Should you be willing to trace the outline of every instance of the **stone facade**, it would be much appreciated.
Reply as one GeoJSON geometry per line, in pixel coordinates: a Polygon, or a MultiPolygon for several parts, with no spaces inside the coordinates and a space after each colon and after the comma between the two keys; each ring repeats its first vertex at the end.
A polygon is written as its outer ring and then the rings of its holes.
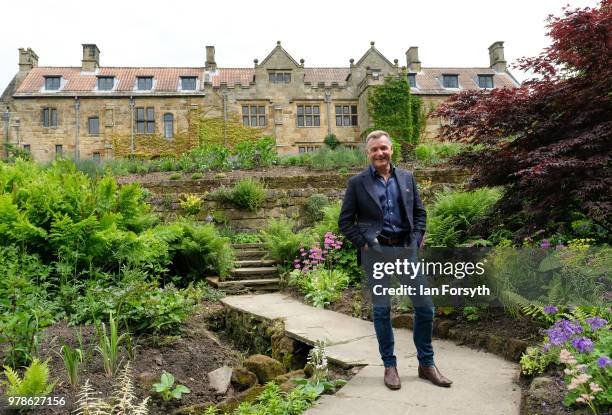
{"type": "MultiPolygon", "coordinates": [[[[142,145],[154,137],[171,151],[178,152],[198,143],[190,124],[190,115],[195,110],[204,117],[218,117],[223,123],[238,122],[262,135],[275,136],[279,153],[290,154],[312,150],[322,145],[325,136],[333,132],[343,144],[354,146],[361,142],[361,133],[371,126],[366,102],[371,87],[381,84],[387,75],[406,76],[406,71],[414,75],[416,83],[411,92],[423,98],[426,110],[434,108],[447,97],[463,89],[479,89],[479,76],[490,76],[494,87],[515,87],[519,85],[507,70],[503,58],[503,42],[496,42],[489,48],[490,68],[423,68],[418,58],[418,48],[412,47],[406,52],[406,67],[400,67],[398,61],[391,62],[376,49],[374,43],[356,63],[352,58],[347,68],[310,68],[305,66],[304,60],[296,61],[279,43],[260,64],[256,59],[252,68],[219,68],[216,63],[214,46],[206,46],[206,60],[203,68],[133,68],[100,66],[100,52],[96,45],[84,44],[82,67],[38,67],[38,55],[30,49],[19,49],[19,72],[0,97],[2,142],[30,150],[36,160],[47,161],[59,155],[81,159],[108,159],[126,153],[119,150],[117,142],[122,142],[127,151],[139,156],[142,145]],[[458,78],[458,88],[444,88],[442,77],[449,74],[458,78]],[[138,77],[151,77],[151,87],[139,88],[138,77]],[[100,86],[99,79],[112,79],[108,91],[100,86]],[[194,86],[183,89],[184,76],[192,81],[194,86]],[[98,124],[97,132],[91,132],[90,123],[98,124]]],[[[440,120],[428,119],[426,134],[434,137],[440,120]]]]}

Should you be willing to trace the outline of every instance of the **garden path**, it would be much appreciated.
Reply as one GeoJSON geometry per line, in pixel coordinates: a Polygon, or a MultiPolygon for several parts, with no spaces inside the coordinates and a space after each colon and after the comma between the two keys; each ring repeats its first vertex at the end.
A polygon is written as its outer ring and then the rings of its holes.
{"type": "Polygon", "coordinates": [[[326,340],[328,359],[332,362],[346,367],[365,365],[336,395],[325,395],[306,413],[310,415],[345,414],[367,414],[470,415],[483,413],[493,415],[517,415],[520,411],[521,390],[515,381],[519,373],[518,365],[492,354],[472,349],[443,340],[434,340],[437,367],[454,382],[451,388],[441,388],[418,378],[416,354],[410,329],[395,329],[396,351],[400,376],[402,380],[402,390],[390,391],[383,384],[383,368],[378,352],[377,343],[372,323],[328,310],[316,309],[281,293],[256,295],[228,296],[221,301],[228,306],[268,320],[281,318],[285,321],[285,331],[288,336],[312,345],[318,340],[326,340]]]}

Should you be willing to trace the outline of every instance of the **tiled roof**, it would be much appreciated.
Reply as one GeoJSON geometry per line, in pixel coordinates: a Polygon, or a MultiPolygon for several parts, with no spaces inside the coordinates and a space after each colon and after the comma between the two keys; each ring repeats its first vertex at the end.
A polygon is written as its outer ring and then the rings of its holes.
{"type": "MultiPolygon", "coordinates": [[[[156,68],[101,67],[96,73],[82,72],[80,67],[37,67],[32,69],[16,91],[14,96],[23,96],[43,94],[55,94],[96,93],[97,76],[115,76],[117,84],[112,92],[123,94],[197,94],[203,91],[178,91],[181,76],[189,76],[198,78],[201,84],[204,68],[178,68],[174,67],[156,68]],[[59,91],[44,91],[44,76],[61,76],[65,82],[59,91]],[[153,76],[154,82],[153,91],[141,91],[135,90],[137,76],[153,76]]],[[[455,93],[457,89],[447,89],[442,87],[442,74],[457,74],[460,89],[479,89],[477,75],[488,74],[494,76],[494,88],[519,86],[508,73],[496,73],[492,68],[423,68],[416,76],[417,88],[413,88],[414,94],[428,94],[447,95],[455,93]]],[[[346,85],[350,68],[304,68],[304,82],[316,86],[323,82],[326,87],[336,83],[341,87],[346,85]]],[[[232,87],[238,85],[247,86],[252,83],[255,72],[254,68],[220,68],[215,72],[210,74],[210,81],[213,87],[218,87],[222,84],[232,87]]],[[[105,90],[99,94],[109,94],[105,90]]]]}
{"type": "Polygon", "coordinates": [[[339,86],[343,86],[346,84],[346,80],[350,72],[350,68],[305,68],[304,82],[309,83],[313,85],[317,85],[322,82],[327,86],[331,86],[332,82],[338,83],[339,86]]]}
{"type": "Polygon", "coordinates": [[[211,79],[213,87],[219,87],[222,83],[226,83],[228,87],[232,87],[238,84],[239,85],[248,86],[252,82],[255,71],[254,69],[246,68],[219,68],[217,72],[211,75],[211,79]]]}
{"type": "MultiPolygon", "coordinates": [[[[117,67],[101,67],[96,73],[82,72],[80,67],[37,67],[32,69],[17,90],[15,94],[29,94],[42,92],[45,76],[61,75],[66,84],[59,91],[50,93],[61,93],[94,92],[98,76],[114,76],[118,82],[113,91],[118,92],[134,92],[137,76],[152,76],[154,80],[153,92],[177,92],[181,76],[187,76],[201,78],[204,68],[139,68],[117,67]]],[[[141,93],[144,91],[136,91],[141,93]]]]}
{"type": "Polygon", "coordinates": [[[442,86],[442,75],[458,75],[459,89],[464,90],[473,90],[480,89],[478,85],[478,75],[493,75],[493,84],[494,88],[511,87],[518,87],[517,83],[506,73],[500,73],[490,68],[422,68],[422,70],[416,74],[416,81],[417,89],[413,88],[413,92],[424,94],[441,94],[443,95],[456,93],[457,89],[447,89],[442,86]]]}

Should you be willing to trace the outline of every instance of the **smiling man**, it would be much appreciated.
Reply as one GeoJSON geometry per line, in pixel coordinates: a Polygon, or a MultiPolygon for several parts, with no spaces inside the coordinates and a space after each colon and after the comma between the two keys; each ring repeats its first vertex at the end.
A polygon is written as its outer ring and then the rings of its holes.
{"type": "MultiPolygon", "coordinates": [[[[411,247],[416,251],[417,247],[422,245],[426,223],[426,212],[419,196],[415,179],[410,172],[396,167],[392,165],[393,146],[388,133],[378,130],[370,133],[366,139],[366,150],[370,165],[363,172],[349,179],[338,223],[341,231],[361,252],[362,257],[369,250],[381,251],[383,247],[411,247]]],[[[419,298],[418,307],[412,297],[415,312],[413,337],[419,362],[418,376],[439,386],[448,387],[453,382],[443,376],[434,364],[434,354],[431,341],[433,324],[434,308],[429,299],[419,298]]],[[[391,389],[399,389],[401,384],[397,369],[397,362],[394,353],[394,338],[390,318],[390,302],[388,296],[380,297],[374,296],[373,301],[373,319],[381,356],[385,367],[384,384],[391,389]]],[[[367,274],[371,273],[365,266],[367,274]]]]}

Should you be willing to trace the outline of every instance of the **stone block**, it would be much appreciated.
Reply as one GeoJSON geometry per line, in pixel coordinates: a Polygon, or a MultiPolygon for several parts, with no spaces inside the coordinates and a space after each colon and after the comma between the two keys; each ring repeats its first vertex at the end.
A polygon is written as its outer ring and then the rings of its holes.
{"type": "Polygon", "coordinates": [[[260,384],[264,384],[274,379],[275,377],[285,373],[285,370],[282,363],[275,359],[264,355],[258,354],[259,355],[254,355],[245,360],[244,364],[245,368],[254,373],[257,377],[260,384]]]}
{"type": "Polygon", "coordinates": [[[209,385],[219,393],[226,393],[230,383],[232,376],[232,368],[225,365],[217,369],[208,373],[209,385]]]}

